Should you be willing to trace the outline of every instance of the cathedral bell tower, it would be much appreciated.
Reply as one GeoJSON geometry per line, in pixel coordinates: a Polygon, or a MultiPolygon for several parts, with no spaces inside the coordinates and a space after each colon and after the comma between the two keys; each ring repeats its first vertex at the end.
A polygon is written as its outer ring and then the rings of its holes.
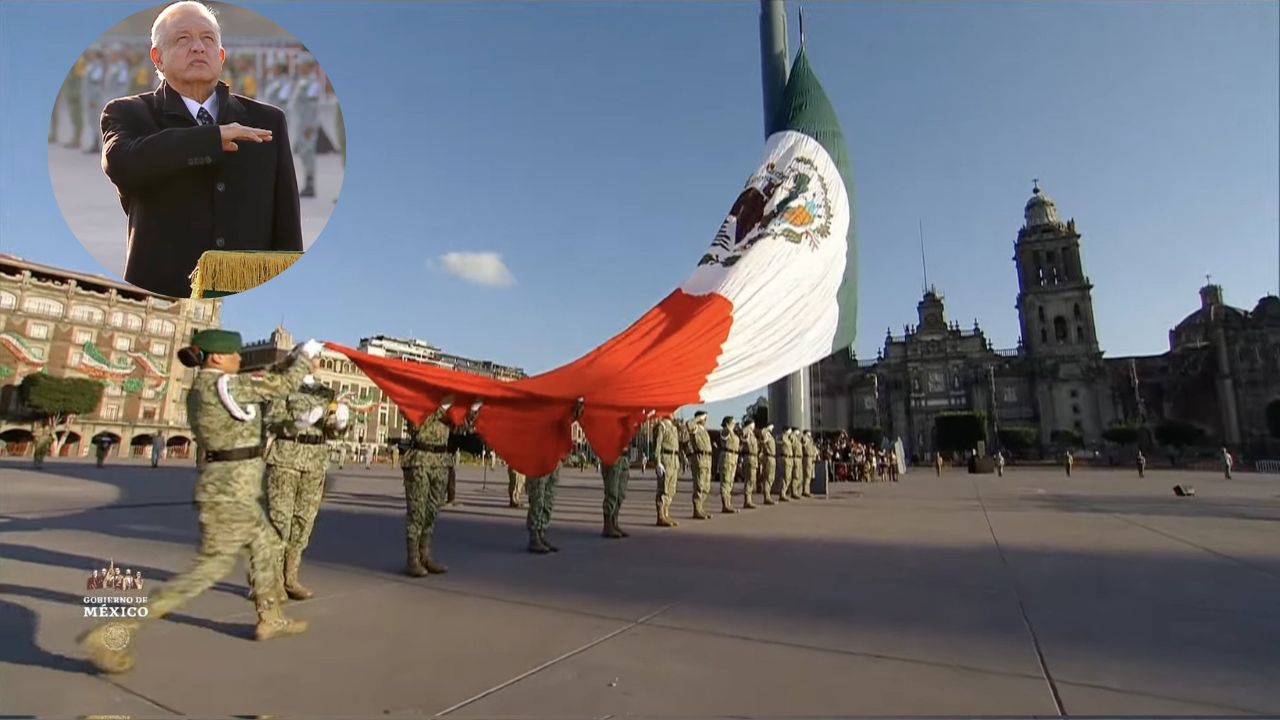
{"type": "Polygon", "coordinates": [[[1075,431],[1088,443],[1097,442],[1110,417],[1105,377],[1096,331],[1089,278],[1084,274],[1080,250],[1080,235],[1076,230],[1074,219],[1063,222],[1058,216],[1055,203],[1036,183],[1024,209],[1024,223],[1017,235],[1014,258],[1020,286],[1017,301],[1024,353],[1036,369],[1035,387],[1043,442],[1049,443],[1055,431],[1075,431]]]}

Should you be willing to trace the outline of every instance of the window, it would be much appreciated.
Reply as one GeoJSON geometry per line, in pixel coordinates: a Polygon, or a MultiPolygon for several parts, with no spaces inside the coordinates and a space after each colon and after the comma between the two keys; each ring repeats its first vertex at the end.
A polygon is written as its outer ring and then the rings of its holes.
{"type": "Polygon", "coordinates": [[[73,368],[81,364],[83,357],[83,353],[79,350],[73,349],[68,352],[68,360],[67,362],[68,366],[73,368]]]}
{"type": "Polygon", "coordinates": [[[196,304],[193,308],[193,318],[198,321],[202,321],[206,319],[207,310],[205,306],[201,304],[196,304]]]}
{"type": "Polygon", "coordinates": [[[1085,341],[1085,336],[1082,325],[1077,325],[1076,330],[1077,339],[1080,343],[1085,341]]]}
{"type": "Polygon", "coordinates": [[[102,412],[102,418],[109,420],[115,420],[120,418],[120,405],[109,404],[104,406],[102,412]]]}
{"type": "Polygon", "coordinates": [[[1080,408],[1078,404],[1073,404],[1072,406],[1072,410],[1073,414],[1078,415],[1080,414],[1080,408]]]}
{"type": "Polygon", "coordinates": [[[1078,303],[1073,305],[1074,317],[1075,320],[1080,321],[1082,318],[1082,316],[1079,304],[1078,303]]]}
{"type": "Polygon", "coordinates": [[[143,420],[154,420],[156,417],[156,407],[144,407],[142,410],[142,416],[141,416],[143,420]]]}
{"type": "Polygon", "coordinates": [[[1061,316],[1056,316],[1054,322],[1055,338],[1059,344],[1068,341],[1068,332],[1065,318],[1061,316]]]}
{"type": "Polygon", "coordinates": [[[1046,321],[1045,315],[1044,308],[1045,307],[1041,306],[1037,308],[1038,312],[1038,318],[1041,323],[1046,321]]]}
{"type": "Polygon", "coordinates": [[[17,297],[13,293],[2,291],[0,291],[0,309],[14,309],[17,305],[17,297]]]}
{"type": "Polygon", "coordinates": [[[150,345],[150,353],[158,357],[162,357],[167,354],[167,343],[154,341],[150,345]]]}
{"type": "Polygon", "coordinates": [[[30,338],[40,340],[49,339],[51,332],[51,326],[44,323],[35,323],[33,322],[28,324],[27,333],[30,338]]]}
{"type": "Polygon", "coordinates": [[[1073,389],[1071,390],[1070,391],[1070,397],[1074,399],[1078,397],[1078,390],[1074,389],[1073,389]]]}
{"type": "Polygon", "coordinates": [[[124,317],[124,327],[131,330],[140,330],[143,325],[143,321],[140,316],[133,314],[126,314],[124,317]]]}
{"type": "Polygon", "coordinates": [[[87,324],[102,325],[105,315],[101,309],[80,305],[71,307],[70,318],[73,321],[87,324]]]}
{"type": "Polygon", "coordinates": [[[73,334],[73,340],[75,344],[82,345],[85,343],[93,342],[95,335],[94,331],[85,329],[76,329],[73,334]]]}
{"type": "Polygon", "coordinates": [[[150,334],[170,337],[174,335],[175,330],[175,326],[172,322],[162,319],[157,318],[147,322],[147,330],[150,334]]]}
{"type": "Polygon", "coordinates": [[[1007,403],[1012,403],[1017,402],[1017,397],[1016,388],[1007,386],[1003,388],[1003,401],[1007,403]]]}
{"type": "Polygon", "coordinates": [[[30,297],[24,301],[23,310],[29,313],[53,317],[61,317],[63,313],[63,305],[58,301],[46,298],[30,297]]]}
{"type": "Polygon", "coordinates": [[[110,317],[110,325],[115,327],[119,327],[123,325],[123,321],[124,313],[118,311],[114,311],[110,317]]]}
{"type": "Polygon", "coordinates": [[[1042,342],[1048,342],[1047,329],[1045,328],[1041,328],[1041,338],[1042,342]]]}
{"type": "Polygon", "coordinates": [[[113,345],[114,349],[122,351],[132,351],[132,338],[127,336],[121,336],[117,335],[114,340],[113,345]]]}

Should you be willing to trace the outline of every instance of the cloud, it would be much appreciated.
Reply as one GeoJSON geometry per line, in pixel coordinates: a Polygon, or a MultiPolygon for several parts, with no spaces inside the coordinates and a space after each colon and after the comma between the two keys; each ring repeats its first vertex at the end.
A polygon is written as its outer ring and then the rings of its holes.
{"type": "Polygon", "coordinates": [[[477,284],[500,287],[515,285],[515,279],[502,260],[500,254],[492,252],[450,252],[440,256],[439,263],[447,272],[463,279],[477,284]]]}

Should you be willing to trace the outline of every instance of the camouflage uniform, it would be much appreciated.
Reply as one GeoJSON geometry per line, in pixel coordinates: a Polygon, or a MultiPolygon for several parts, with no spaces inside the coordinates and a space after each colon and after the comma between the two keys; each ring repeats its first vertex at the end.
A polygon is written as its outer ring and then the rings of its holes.
{"type": "Polygon", "coordinates": [[[541,554],[558,551],[558,547],[547,541],[545,534],[551,519],[555,494],[555,487],[558,481],[559,466],[549,474],[530,479],[528,483],[529,505],[526,522],[529,535],[528,551],[541,554]]]}
{"type": "Polygon", "coordinates": [[[657,489],[655,500],[657,508],[657,526],[673,527],[679,524],[670,517],[670,507],[676,494],[680,463],[679,431],[671,417],[664,417],[656,424],[654,445],[656,457],[657,489]]]}
{"type": "Polygon", "coordinates": [[[519,508],[523,507],[523,503],[519,498],[525,494],[525,487],[526,479],[523,473],[521,473],[508,466],[507,470],[508,478],[508,486],[509,506],[513,508],[519,508]]]}
{"type": "Polygon", "coordinates": [[[123,629],[125,639],[144,622],[158,620],[200,594],[231,572],[246,547],[250,555],[250,571],[258,617],[256,637],[261,640],[305,631],[307,622],[287,619],[278,607],[282,593],[279,576],[281,540],[267,520],[261,504],[264,464],[261,454],[264,418],[253,404],[267,402],[295,390],[309,370],[308,364],[295,353],[283,369],[261,375],[231,374],[204,367],[197,374],[187,397],[187,415],[200,450],[197,460],[198,476],[194,496],[198,511],[201,538],[199,553],[192,567],[150,595],[145,618],[108,622],[93,629],[78,638],[88,651],[92,662],[104,672],[125,672],[134,665],[127,649],[111,649],[109,640],[123,629]]]}
{"type": "Polygon", "coordinates": [[[782,457],[782,474],[779,500],[785,502],[791,500],[791,491],[794,480],[795,463],[793,454],[792,435],[791,428],[786,428],[781,435],[779,443],[779,452],[782,457]]]}
{"type": "Polygon", "coordinates": [[[729,514],[738,513],[737,509],[733,507],[732,498],[733,486],[737,471],[740,450],[741,446],[740,439],[734,430],[734,421],[730,418],[725,418],[722,427],[722,445],[720,455],[719,471],[720,475],[720,492],[722,500],[722,513],[729,514]]]}
{"type": "Polygon", "coordinates": [[[812,497],[812,487],[815,475],[815,466],[818,455],[818,448],[809,432],[805,431],[801,439],[802,454],[803,454],[801,471],[802,475],[800,491],[803,497],[812,497]]]}
{"type": "Polygon", "coordinates": [[[315,197],[316,155],[319,131],[319,107],[321,84],[315,73],[314,61],[308,58],[302,61],[304,68],[302,76],[298,78],[292,99],[299,130],[294,141],[296,150],[304,170],[305,184],[299,193],[300,197],[315,197]]]}
{"type": "Polygon", "coordinates": [[[772,493],[776,478],[778,449],[777,442],[772,433],[772,424],[765,427],[762,436],[761,447],[763,463],[763,468],[761,482],[765,505],[771,505],[775,504],[772,493]]]}
{"type": "Polygon", "coordinates": [[[630,459],[628,455],[624,453],[611,466],[603,468],[604,490],[604,500],[603,504],[604,524],[602,536],[610,538],[624,538],[630,535],[620,529],[618,519],[621,507],[625,499],[627,487],[629,481],[630,459]]]}
{"type": "Polygon", "coordinates": [[[275,439],[266,456],[266,482],[269,518],[284,542],[283,575],[285,590],[291,599],[309,598],[313,594],[298,581],[302,553],[307,546],[323,496],[330,451],[326,442],[346,425],[345,418],[335,418],[339,406],[329,407],[334,393],[323,386],[312,386],[273,402],[268,413],[268,420],[275,439]]]}
{"type": "Polygon", "coordinates": [[[430,573],[445,573],[448,568],[435,562],[431,556],[430,547],[436,518],[440,508],[446,502],[449,455],[447,445],[450,429],[442,420],[448,406],[443,406],[430,415],[420,427],[410,427],[411,446],[402,456],[401,466],[403,471],[406,505],[406,533],[407,575],[420,577],[430,573]]]}
{"type": "Polygon", "coordinates": [[[710,491],[710,479],[712,464],[712,446],[709,434],[704,423],[696,420],[690,428],[691,441],[693,446],[694,483],[693,496],[693,519],[708,519],[712,516],[705,512],[703,505],[710,491]]]}
{"type": "Polygon", "coordinates": [[[757,439],[753,422],[748,424],[743,428],[742,445],[743,449],[742,456],[744,460],[744,509],[752,509],[756,507],[753,496],[758,482],[760,445],[757,439]]]}

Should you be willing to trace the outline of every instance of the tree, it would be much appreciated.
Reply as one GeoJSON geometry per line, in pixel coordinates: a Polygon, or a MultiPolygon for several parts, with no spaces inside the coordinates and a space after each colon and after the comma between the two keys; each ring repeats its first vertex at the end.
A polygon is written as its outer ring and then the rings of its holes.
{"type": "Polygon", "coordinates": [[[56,437],[54,430],[65,423],[70,424],[76,415],[92,412],[99,406],[104,388],[100,381],[84,378],[60,378],[41,373],[35,373],[25,377],[18,389],[19,399],[49,435],[55,435],[52,452],[55,456],[59,453],[66,436],[56,437]]]}
{"type": "Polygon", "coordinates": [[[935,419],[936,447],[943,451],[963,451],[974,450],[980,441],[986,441],[986,419],[982,413],[972,412],[940,413],[935,419]]]}
{"type": "Polygon", "coordinates": [[[754,421],[758,428],[762,428],[768,423],[769,403],[766,397],[760,395],[752,404],[747,407],[741,420],[741,424],[744,425],[749,421],[754,421]]]}
{"type": "Polygon", "coordinates": [[[1051,433],[1050,438],[1052,442],[1067,446],[1069,448],[1078,448],[1083,446],[1083,439],[1080,434],[1072,430],[1056,430],[1051,433]]]}
{"type": "Polygon", "coordinates": [[[1270,433],[1273,438],[1280,438],[1280,398],[1272,400],[1267,406],[1265,410],[1266,422],[1270,433]]]}
{"type": "Polygon", "coordinates": [[[1035,428],[1014,426],[999,429],[998,439],[1001,445],[1011,450],[1018,451],[1026,450],[1033,447],[1037,444],[1039,435],[1035,428]]]}
{"type": "Polygon", "coordinates": [[[1141,436],[1141,431],[1138,427],[1126,425],[1116,425],[1106,429],[1101,435],[1106,440],[1124,446],[1131,445],[1137,443],[1141,436]]]}
{"type": "Polygon", "coordinates": [[[1154,432],[1157,441],[1164,445],[1170,446],[1181,452],[1183,448],[1194,445],[1202,439],[1206,430],[1188,422],[1172,420],[1164,422],[1156,426],[1154,432]]]}

